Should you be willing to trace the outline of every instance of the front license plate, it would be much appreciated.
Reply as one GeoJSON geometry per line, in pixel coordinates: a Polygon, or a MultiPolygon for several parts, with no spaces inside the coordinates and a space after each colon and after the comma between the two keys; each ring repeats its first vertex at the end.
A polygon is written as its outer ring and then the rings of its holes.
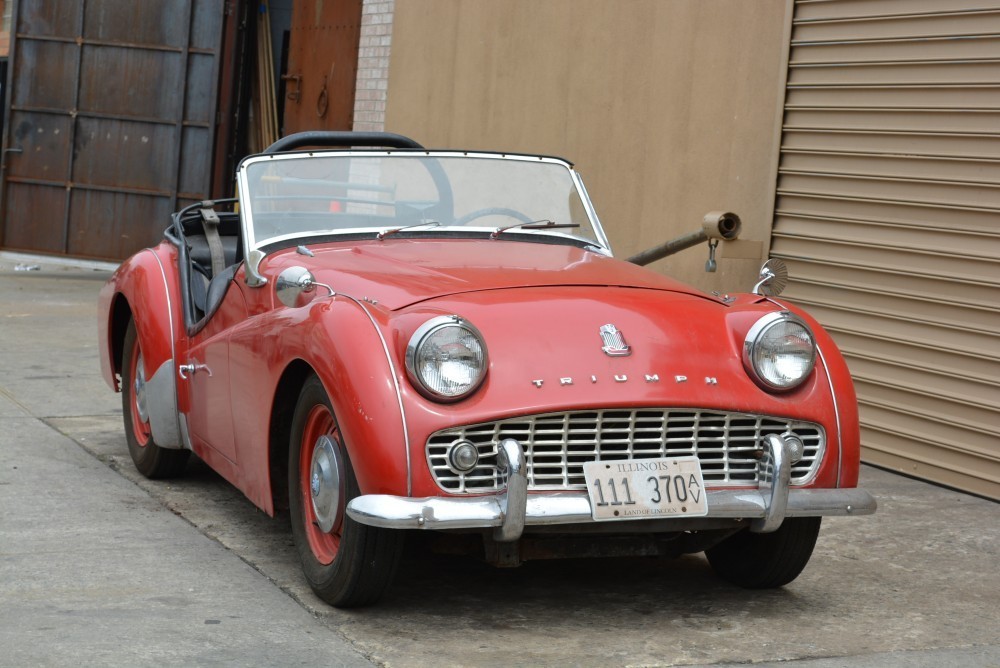
{"type": "Polygon", "coordinates": [[[623,520],[707,515],[708,509],[700,463],[697,457],[676,457],[663,459],[600,461],[584,463],[584,471],[594,520],[623,520]]]}

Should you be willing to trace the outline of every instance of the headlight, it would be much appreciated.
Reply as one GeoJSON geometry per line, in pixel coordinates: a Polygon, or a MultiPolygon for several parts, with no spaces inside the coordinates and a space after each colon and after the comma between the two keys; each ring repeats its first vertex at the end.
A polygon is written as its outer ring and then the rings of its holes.
{"type": "Polygon", "coordinates": [[[809,375],[814,368],[816,353],[815,341],[811,332],[804,322],[789,312],[779,312],[766,315],[757,321],[749,331],[744,344],[743,361],[748,373],[766,388],[777,391],[790,390],[801,384],[809,375]]]}
{"type": "Polygon", "coordinates": [[[488,365],[487,349],[480,333],[474,326],[457,316],[443,316],[431,319],[418,328],[409,341],[406,352],[406,368],[411,381],[417,389],[430,398],[441,402],[456,401],[472,393],[484,380],[488,365]]]}

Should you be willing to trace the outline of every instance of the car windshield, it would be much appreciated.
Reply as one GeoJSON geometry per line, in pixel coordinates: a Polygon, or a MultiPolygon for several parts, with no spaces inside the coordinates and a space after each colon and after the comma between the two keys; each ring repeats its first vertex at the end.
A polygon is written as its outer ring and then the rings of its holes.
{"type": "Polygon", "coordinates": [[[386,236],[399,233],[429,235],[495,233],[500,228],[499,237],[534,235],[560,238],[569,243],[588,243],[607,247],[602,233],[587,211],[589,207],[568,163],[552,158],[490,154],[378,152],[370,151],[336,151],[255,156],[243,162],[240,172],[241,203],[250,248],[306,237],[364,233],[386,236]]]}

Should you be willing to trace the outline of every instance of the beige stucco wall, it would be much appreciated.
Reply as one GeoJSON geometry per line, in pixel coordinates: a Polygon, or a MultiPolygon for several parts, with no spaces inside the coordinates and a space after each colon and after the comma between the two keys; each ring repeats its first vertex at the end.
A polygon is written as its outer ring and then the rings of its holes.
{"type": "Polygon", "coordinates": [[[744,243],[739,251],[752,259],[720,259],[718,274],[705,274],[706,248],[693,249],[650,266],[709,290],[747,290],[768,247],[787,43],[787,0],[503,0],[395,0],[385,129],[406,134],[431,147],[524,151],[559,155],[576,162],[619,258],[697,228],[705,211],[723,209],[737,212],[744,220],[744,243]]]}

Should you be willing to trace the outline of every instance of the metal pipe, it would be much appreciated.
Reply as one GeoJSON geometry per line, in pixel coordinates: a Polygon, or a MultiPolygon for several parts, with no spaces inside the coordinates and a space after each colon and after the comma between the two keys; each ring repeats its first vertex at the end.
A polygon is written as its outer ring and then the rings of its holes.
{"type": "Polygon", "coordinates": [[[627,258],[628,262],[643,266],[711,239],[718,240],[733,240],[739,236],[741,229],[741,220],[735,213],[714,211],[706,214],[702,222],[702,229],[676,238],[627,258]]]}
{"type": "Polygon", "coordinates": [[[704,230],[699,231],[687,234],[641,252],[628,258],[627,261],[641,266],[644,266],[663,258],[695,246],[703,242],[707,241],[708,237],[704,230]]]}

